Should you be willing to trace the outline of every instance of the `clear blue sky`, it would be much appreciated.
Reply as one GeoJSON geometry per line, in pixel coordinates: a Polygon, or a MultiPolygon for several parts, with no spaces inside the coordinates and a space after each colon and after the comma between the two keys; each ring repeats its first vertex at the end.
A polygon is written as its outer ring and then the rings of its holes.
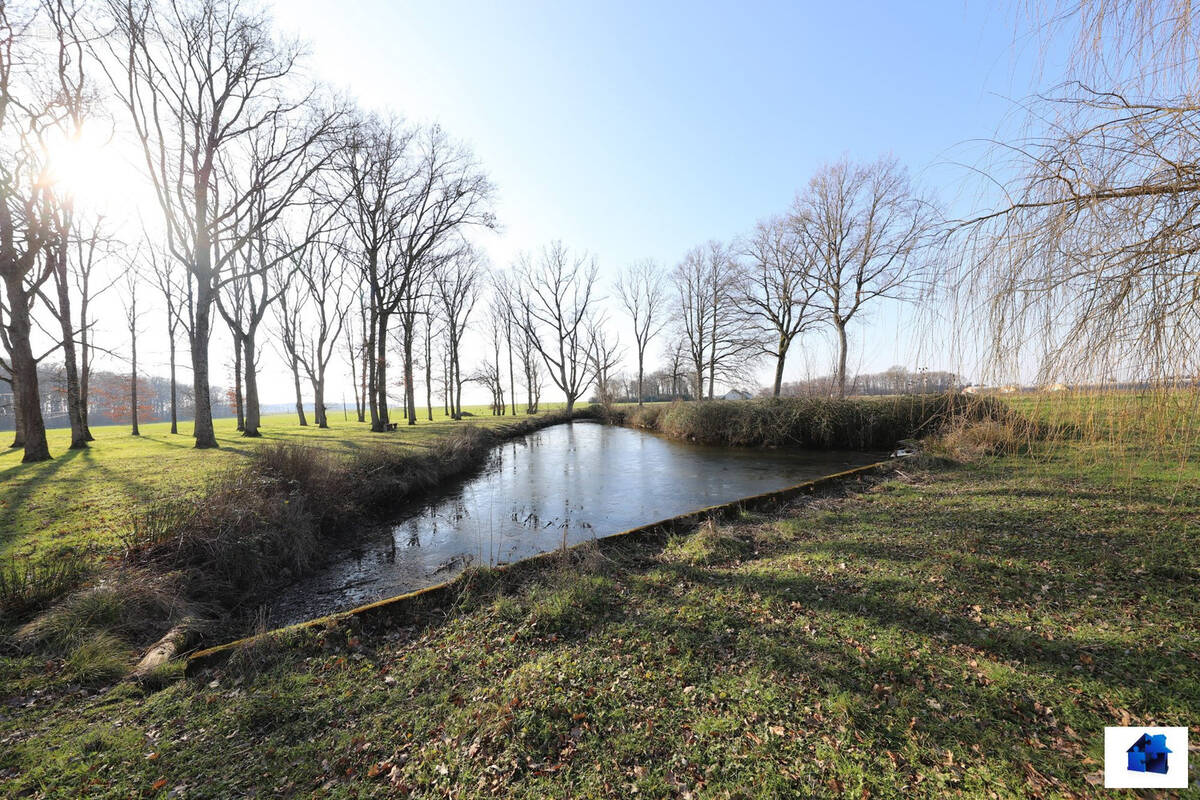
{"type": "MultiPolygon", "coordinates": [[[[867,3],[426,2],[282,0],[275,5],[279,25],[310,41],[309,69],[373,109],[393,109],[412,120],[436,121],[470,144],[498,185],[502,232],[486,245],[497,266],[506,266],[514,252],[557,238],[596,255],[608,277],[633,260],[651,256],[670,266],[690,247],[711,238],[727,239],[747,230],[762,216],[782,211],[820,163],[845,155],[866,160],[891,151],[954,210],[967,174],[945,163],[968,154],[961,143],[993,136],[1014,111],[1013,102],[1038,88],[1037,49],[1021,42],[1014,10],[979,2],[867,3]]],[[[911,340],[903,312],[882,308],[856,334],[851,360],[858,369],[883,368],[893,363],[948,367],[911,340]]],[[[829,367],[819,344],[813,343],[807,368],[818,373],[829,367]]]]}

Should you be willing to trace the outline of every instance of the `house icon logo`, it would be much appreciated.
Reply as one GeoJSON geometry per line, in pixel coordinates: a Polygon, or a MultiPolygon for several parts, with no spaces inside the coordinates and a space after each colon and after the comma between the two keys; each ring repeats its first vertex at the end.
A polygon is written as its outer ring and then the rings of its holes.
{"type": "MultiPolygon", "coordinates": [[[[1103,783],[1106,788],[1122,788],[1180,789],[1188,787],[1188,731],[1187,727],[1143,726],[1106,726],[1104,730],[1104,756],[1103,783]]],[[[1088,779],[1095,784],[1098,775],[1088,779]]]]}
{"type": "Polygon", "coordinates": [[[1172,752],[1167,746],[1165,734],[1154,734],[1143,733],[1128,749],[1127,769],[1136,772],[1151,772],[1165,775],[1168,771],[1168,756],[1172,752]]]}

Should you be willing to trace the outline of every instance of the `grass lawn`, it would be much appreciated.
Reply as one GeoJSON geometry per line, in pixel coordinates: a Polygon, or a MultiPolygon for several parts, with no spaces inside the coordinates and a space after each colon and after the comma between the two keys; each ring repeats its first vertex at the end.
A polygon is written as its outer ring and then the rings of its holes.
{"type": "Polygon", "coordinates": [[[128,683],[100,693],[55,683],[56,667],[16,657],[3,662],[6,703],[0,707],[0,793],[9,796],[176,796],[651,797],[1110,797],[1100,778],[1103,726],[1118,724],[1196,725],[1200,717],[1200,496],[1168,470],[1117,483],[1097,468],[1079,474],[1069,452],[1043,460],[1015,457],[926,471],[912,467],[841,496],[815,499],[775,516],[752,516],[669,542],[635,541],[504,587],[486,572],[445,616],[418,627],[325,630],[247,652],[219,670],[180,680],[155,693],[128,683]]]}
{"type": "MultiPolygon", "coordinates": [[[[423,408],[418,426],[401,425],[396,433],[372,434],[368,425],[331,413],[329,430],[299,426],[293,414],[264,416],[261,439],[242,438],[232,418],[215,420],[219,450],[197,450],[192,447],[190,422],[180,424],[180,435],[170,435],[168,422],[141,425],[142,436],[131,437],[128,426],[99,426],[92,429],[96,440],[85,450],[69,451],[69,430],[57,429],[48,432],[53,461],[22,465],[20,450],[0,448],[0,559],[15,556],[40,558],[70,548],[104,555],[116,546],[134,505],[157,494],[190,490],[200,479],[231,468],[255,448],[286,440],[348,453],[374,446],[416,448],[464,423],[451,420],[436,408],[434,422],[426,422],[423,408]]],[[[463,409],[474,413],[469,422],[484,425],[502,424],[521,417],[493,417],[485,407],[463,409]]],[[[4,432],[6,445],[12,432],[4,432]]]]}

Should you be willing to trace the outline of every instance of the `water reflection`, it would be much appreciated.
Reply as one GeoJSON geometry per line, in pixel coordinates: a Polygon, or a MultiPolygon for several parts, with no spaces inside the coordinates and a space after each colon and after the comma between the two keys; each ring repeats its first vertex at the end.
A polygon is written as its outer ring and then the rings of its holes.
{"type": "Polygon", "coordinates": [[[284,624],[340,610],[446,580],[473,563],[500,564],[677,515],[695,509],[777,489],[874,460],[871,455],[853,452],[715,448],[686,444],[639,431],[587,422],[576,422],[548,428],[497,447],[482,471],[391,525],[366,532],[361,545],[280,594],[273,606],[272,622],[284,624]]]}

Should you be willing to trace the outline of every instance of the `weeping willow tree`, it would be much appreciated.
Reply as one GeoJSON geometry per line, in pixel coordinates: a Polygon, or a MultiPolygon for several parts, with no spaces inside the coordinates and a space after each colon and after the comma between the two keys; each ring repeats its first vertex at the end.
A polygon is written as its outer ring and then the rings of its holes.
{"type": "MultiPolygon", "coordinates": [[[[965,283],[987,321],[985,337],[992,371],[1035,375],[1038,383],[1100,386],[1130,382],[1173,403],[1172,425],[1196,422],[1195,386],[1200,372],[1200,29],[1200,11],[1184,0],[1080,0],[1030,8],[1033,27],[1048,49],[1067,47],[1068,74],[1055,90],[1031,100],[1025,137],[997,143],[984,173],[1001,189],[1001,201],[957,228],[965,283]]],[[[1177,439],[1177,432],[1158,428],[1161,440],[1177,439]]]]}

